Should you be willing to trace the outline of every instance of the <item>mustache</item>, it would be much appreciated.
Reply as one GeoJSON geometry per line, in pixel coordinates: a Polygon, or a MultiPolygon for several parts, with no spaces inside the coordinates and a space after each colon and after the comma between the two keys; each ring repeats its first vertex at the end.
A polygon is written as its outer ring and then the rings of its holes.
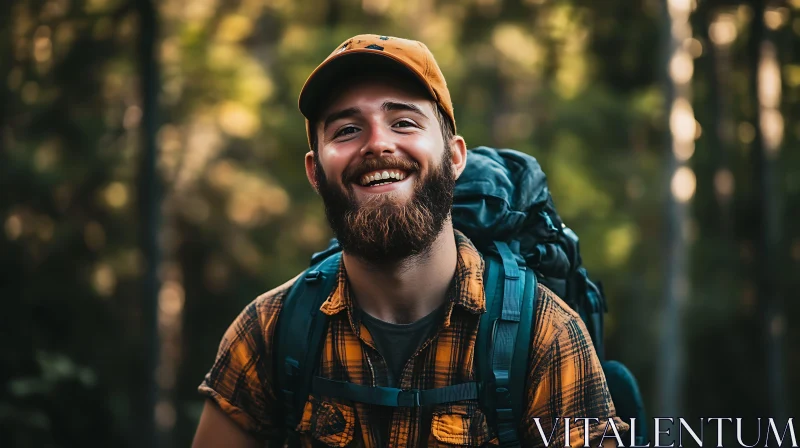
{"type": "Polygon", "coordinates": [[[358,165],[349,167],[342,173],[342,181],[345,186],[351,183],[358,183],[362,176],[370,172],[380,170],[389,170],[394,169],[404,171],[409,174],[419,171],[420,167],[418,162],[395,156],[382,157],[366,159],[358,165]]]}

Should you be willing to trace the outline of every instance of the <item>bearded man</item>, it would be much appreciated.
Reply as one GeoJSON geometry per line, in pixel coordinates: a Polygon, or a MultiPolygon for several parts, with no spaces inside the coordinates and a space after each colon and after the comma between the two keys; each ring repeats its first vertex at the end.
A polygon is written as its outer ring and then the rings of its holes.
{"type": "MultiPolygon", "coordinates": [[[[469,240],[452,226],[451,211],[455,181],[465,168],[468,152],[464,139],[456,133],[455,117],[444,77],[427,47],[419,42],[385,36],[359,35],[345,41],[310,75],[299,97],[299,107],[306,119],[310,149],[304,157],[307,177],[324,202],[327,219],[342,248],[336,284],[318,311],[329,317],[315,374],[323,378],[371,387],[429,390],[473,380],[475,341],[481,315],[486,311],[483,281],[484,260],[469,240]]],[[[193,446],[255,447],[270,443],[283,447],[283,438],[301,446],[471,446],[498,445],[498,436],[475,399],[428,406],[389,407],[310,394],[297,427],[286,428],[276,379],[275,338],[279,313],[297,278],[258,297],[238,316],[223,337],[216,361],[198,390],[207,398],[193,446]]],[[[608,419],[613,419],[621,431],[628,426],[617,418],[599,362],[581,318],[547,288],[537,286],[536,325],[529,357],[524,415],[517,430],[523,446],[544,446],[544,437],[554,446],[584,443],[584,435],[595,447],[601,444],[608,419]],[[572,427],[567,431],[549,431],[559,417],[596,417],[600,422],[572,427]]]]}

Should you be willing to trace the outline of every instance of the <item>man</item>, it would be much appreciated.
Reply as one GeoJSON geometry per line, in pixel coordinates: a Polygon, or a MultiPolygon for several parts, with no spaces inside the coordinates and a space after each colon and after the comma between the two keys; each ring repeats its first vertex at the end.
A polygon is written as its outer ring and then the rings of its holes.
{"type": "MultiPolygon", "coordinates": [[[[457,135],[453,109],[444,78],[430,51],[422,43],[385,36],[360,35],[343,42],[309,77],[300,95],[299,106],[306,119],[310,150],[305,156],[306,174],[312,186],[322,196],[329,222],[343,249],[336,287],[319,310],[330,317],[316,374],[325,378],[365,385],[425,390],[461,383],[474,379],[474,348],[480,315],[486,311],[483,284],[483,260],[468,238],[453,228],[450,215],[455,181],[464,169],[468,155],[464,139],[457,135]]],[[[198,390],[208,398],[193,446],[261,447],[284,429],[275,387],[274,339],[277,317],[294,279],[254,300],[231,325],[222,340],[216,362],[198,390]]],[[[581,318],[548,289],[540,285],[537,295],[536,324],[530,352],[526,407],[519,431],[523,446],[543,446],[542,433],[550,439],[553,419],[564,417],[601,419],[588,427],[592,446],[600,445],[608,419],[616,416],[601,368],[581,318]],[[543,431],[534,423],[538,416],[543,431]]],[[[497,444],[497,435],[474,400],[434,406],[392,408],[310,396],[296,430],[303,445],[364,446],[477,446],[497,444]]],[[[570,445],[583,446],[584,426],[573,422],[568,435],[570,445]]],[[[552,432],[551,446],[565,446],[563,427],[552,432]]],[[[625,431],[628,426],[616,417],[617,429],[625,431]]]]}

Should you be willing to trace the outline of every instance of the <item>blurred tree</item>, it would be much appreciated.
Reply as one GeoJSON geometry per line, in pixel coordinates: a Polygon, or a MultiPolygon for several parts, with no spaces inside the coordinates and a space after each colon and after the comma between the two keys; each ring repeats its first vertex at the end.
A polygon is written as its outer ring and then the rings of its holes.
{"type": "Polygon", "coordinates": [[[137,396],[141,398],[137,408],[139,418],[137,422],[139,439],[136,445],[154,447],[171,446],[170,432],[159,433],[156,424],[170,418],[163,415],[165,406],[174,406],[170,400],[158,401],[169,393],[159,386],[156,370],[159,366],[160,344],[165,343],[159,336],[159,297],[160,281],[157,274],[161,264],[158,236],[161,221],[161,180],[157,168],[158,153],[156,139],[158,124],[158,113],[159,73],[155,49],[158,36],[156,12],[151,0],[136,0],[136,7],[139,21],[138,52],[141,104],[141,151],[137,185],[138,189],[139,237],[145,270],[142,276],[141,301],[144,348],[144,360],[140,370],[142,390],[137,396]]]}
{"type": "Polygon", "coordinates": [[[130,250],[133,238],[125,207],[129,203],[128,176],[133,170],[124,166],[128,142],[124,129],[136,127],[135,109],[125,108],[124,96],[125,50],[133,29],[125,4],[85,6],[59,2],[5,2],[11,14],[3,14],[4,56],[2,93],[3,109],[1,128],[0,178],[3,237],[0,241],[0,263],[3,267],[0,296],[4,299],[2,351],[0,362],[0,446],[94,445],[126,446],[128,407],[136,377],[129,373],[139,362],[133,289],[137,255],[130,250]]]}
{"type": "Polygon", "coordinates": [[[690,292],[689,261],[689,203],[695,194],[696,178],[694,171],[689,167],[689,161],[695,152],[696,122],[691,104],[691,83],[694,71],[692,55],[688,52],[693,39],[690,19],[692,8],[691,2],[679,0],[665,0],[664,5],[664,18],[663,29],[665,50],[662,68],[665,80],[665,103],[669,134],[665,139],[667,143],[666,160],[664,164],[667,196],[665,202],[665,258],[663,283],[664,303],[660,321],[661,340],[658,353],[659,393],[657,405],[658,412],[664,415],[682,415],[684,411],[685,352],[684,315],[690,292]]]}
{"type": "Polygon", "coordinates": [[[775,29],[782,20],[779,12],[774,9],[767,9],[765,0],[753,0],[754,18],[751,22],[749,48],[751,65],[750,92],[754,100],[753,175],[755,195],[753,195],[755,224],[753,228],[757,248],[755,252],[757,262],[755,284],[758,292],[757,298],[763,336],[769,414],[781,421],[788,417],[787,411],[784,358],[784,346],[786,318],[783,312],[781,293],[780,265],[784,258],[780,254],[781,234],[780,211],[781,193],[776,186],[776,164],[784,133],[784,120],[780,111],[781,81],[780,67],[773,37],[765,26],[775,29]]]}

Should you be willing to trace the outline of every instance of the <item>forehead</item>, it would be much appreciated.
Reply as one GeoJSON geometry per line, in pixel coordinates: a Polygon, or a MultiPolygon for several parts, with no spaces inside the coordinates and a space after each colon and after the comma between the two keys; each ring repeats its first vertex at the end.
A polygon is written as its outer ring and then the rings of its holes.
{"type": "Polygon", "coordinates": [[[324,119],[328,114],[347,108],[374,105],[379,107],[384,101],[395,100],[414,103],[427,113],[433,113],[433,100],[430,95],[422,86],[406,77],[390,76],[358,76],[343,80],[334,86],[329,97],[321,109],[320,118],[324,119]]]}

